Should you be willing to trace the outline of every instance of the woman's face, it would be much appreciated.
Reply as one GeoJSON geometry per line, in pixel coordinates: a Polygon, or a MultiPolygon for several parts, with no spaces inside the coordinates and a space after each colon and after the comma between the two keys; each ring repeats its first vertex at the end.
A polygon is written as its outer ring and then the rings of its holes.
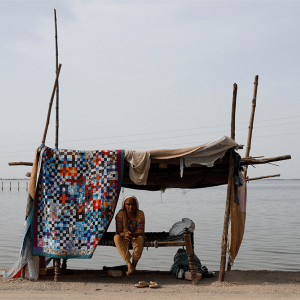
{"type": "Polygon", "coordinates": [[[125,207],[127,212],[133,214],[131,213],[135,213],[136,209],[136,203],[135,199],[131,198],[128,198],[125,202],[125,207]]]}

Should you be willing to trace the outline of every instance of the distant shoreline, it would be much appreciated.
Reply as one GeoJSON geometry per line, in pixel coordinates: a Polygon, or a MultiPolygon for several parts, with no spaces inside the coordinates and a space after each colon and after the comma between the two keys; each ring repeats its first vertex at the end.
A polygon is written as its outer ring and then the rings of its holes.
{"type": "Polygon", "coordinates": [[[30,178],[13,178],[15,179],[9,178],[0,178],[0,182],[2,180],[30,180],[30,178]]]}
{"type": "MultiPolygon", "coordinates": [[[[0,178],[0,182],[2,180],[30,180],[30,178],[0,178]]],[[[273,178],[275,179],[258,179],[260,180],[275,181],[282,180],[280,181],[285,180],[285,181],[292,180],[300,180],[300,177],[299,179],[295,178],[297,179],[277,179],[273,178]]],[[[255,181],[257,181],[256,179],[255,181]]]]}

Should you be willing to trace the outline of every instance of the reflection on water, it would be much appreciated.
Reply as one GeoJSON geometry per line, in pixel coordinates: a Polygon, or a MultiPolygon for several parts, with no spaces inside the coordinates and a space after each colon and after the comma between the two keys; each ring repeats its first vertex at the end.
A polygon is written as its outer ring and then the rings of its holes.
{"type": "MultiPolygon", "coordinates": [[[[263,180],[248,183],[247,219],[244,239],[234,265],[232,269],[251,270],[300,270],[300,241],[299,237],[300,221],[299,215],[300,209],[300,181],[292,180],[263,180]]],[[[136,191],[125,189],[125,195],[132,194],[136,195],[140,202],[140,207],[146,214],[146,231],[168,231],[173,224],[185,217],[192,219],[196,224],[195,235],[195,252],[203,264],[211,270],[215,270],[219,268],[221,250],[221,239],[223,228],[226,193],[226,186],[192,190],[168,190],[163,194],[155,192],[136,191]]],[[[20,192],[17,191],[17,182],[12,183],[12,192],[9,192],[9,182],[4,182],[4,192],[0,191],[1,210],[0,215],[0,268],[8,268],[15,262],[19,254],[22,237],[27,195],[25,188],[25,181],[20,182],[20,192]]],[[[103,265],[110,266],[124,264],[115,247],[102,246],[97,248],[91,260],[68,259],[68,267],[73,268],[101,269],[103,265]]],[[[142,269],[155,270],[170,270],[177,247],[168,248],[154,248],[144,249],[143,255],[138,267],[142,269]]],[[[109,231],[114,231],[114,221],[110,225],[109,231]]],[[[120,200],[117,210],[120,208],[121,202],[120,200]]]]}

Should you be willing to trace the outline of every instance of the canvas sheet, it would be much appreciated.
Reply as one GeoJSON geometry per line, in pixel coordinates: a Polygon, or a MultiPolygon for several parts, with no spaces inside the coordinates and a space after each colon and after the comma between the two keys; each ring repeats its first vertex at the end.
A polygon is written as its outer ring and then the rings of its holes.
{"type": "Polygon", "coordinates": [[[168,160],[176,158],[181,158],[180,161],[182,165],[182,173],[183,171],[183,165],[188,168],[193,164],[197,164],[209,167],[213,167],[216,160],[223,157],[228,149],[238,146],[236,142],[229,137],[223,136],[223,137],[213,142],[194,147],[178,149],[168,149],[145,151],[139,151],[125,150],[125,159],[128,161],[130,168],[129,172],[130,178],[136,185],[146,185],[151,162],[151,159],[160,160],[168,160]]]}
{"type": "Polygon", "coordinates": [[[42,163],[35,197],[34,208],[31,230],[31,237],[32,255],[36,255],[57,258],[91,258],[97,245],[113,218],[119,195],[120,188],[122,184],[124,150],[106,151],[86,151],[66,150],[46,148],[42,155],[42,163]]]}

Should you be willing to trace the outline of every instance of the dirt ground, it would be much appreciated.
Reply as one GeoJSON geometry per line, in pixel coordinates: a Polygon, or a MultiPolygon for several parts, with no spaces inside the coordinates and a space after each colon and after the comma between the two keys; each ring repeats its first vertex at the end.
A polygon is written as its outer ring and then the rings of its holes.
{"type": "Polygon", "coordinates": [[[300,299],[300,272],[262,271],[235,271],[227,272],[225,276],[225,282],[221,283],[218,282],[218,272],[211,278],[202,278],[197,285],[193,285],[190,281],[177,279],[168,272],[161,271],[137,271],[135,277],[127,277],[124,270],[122,277],[109,277],[106,271],[99,270],[73,270],[73,275],[61,275],[60,282],[53,282],[53,275],[41,276],[38,281],[29,281],[25,279],[7,279],[0,277],[0,299],[161,299],[262,299],[300,299]],[[161,287],[154,289],[146,288],[137,288],[133,285],[139,281],[156,281],[161,287]]]}

